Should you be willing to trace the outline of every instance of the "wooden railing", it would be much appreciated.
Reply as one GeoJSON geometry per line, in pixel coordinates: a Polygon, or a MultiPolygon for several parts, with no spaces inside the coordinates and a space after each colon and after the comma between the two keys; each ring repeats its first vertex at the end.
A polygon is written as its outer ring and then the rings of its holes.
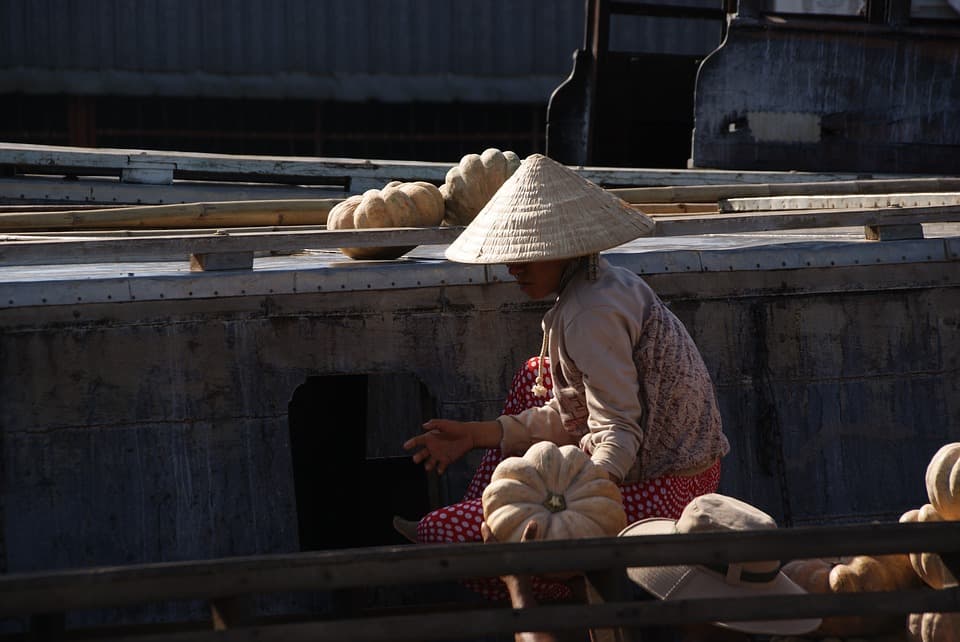
{"type": "MultiPolygon", "coordinates": [[[[77,610],[101,609],[176,600],[206,600],[211,606],[212,620],[204,627],[166,630],[163,640],[352,640],[438,640],[471,639],[526,630],[572,631],[609,630],[619,640],[642,641],[645,627],[724,621],[762,620],[851,615],[881,616],[928,612],[960,612],[960,586],[865,593],[692,599],[675,601],[637,600],[625,572],[626,567],[718,563],[918,552],[937,552],[954,574],[960,576],[960,522],[941,522],[802,527],[777,530],[490,544],[410,545],[16,574],[0,575],[0,617],[26,616],[51,639],[82,637],[84,632],[49,625],[63,620],[55,615],[77,610]],[[594,598],[581,604],[548,604],[521,610],[495,605],[414,604],[397,613],[339,614],[313,619],[272,617],[268,620],[254,618],[247,597],[292,591],[330,592],[365,587],[392,589],[513,573],[534,574],[582,572],[594,598]]],[[[97,630],[97,639],[157,639],[162,625],[137,629],[97,630]]]]}
{"type": "MultiPolygon", "coordinates": [[[[465,228],[457,226],[424,228],[389,228],[358,230],[329,230],[321,225],[262,228],[230,228],[215,230],[157,230],[120,236],[94,230],[78,235],[43,233],[0,234],[0,265],[28,265],[131,261],[194,260],[196,269],[251,269],[255,252],[298,252],[305,249],[335,249],[342,247],[443,245],[451,243],[465,228]]],[[[681,215],[654,215],[654,236],[663,237],[849,227],[863,227],[865,239],[888,240],[924,238],[922,224],[960,222],[960,205],[914,206],[916,207],[796,209],[779,211],[704,213],[681,215]]]]}
{"type": "MultiPolygon", "coordinates": [[[[234,183],[234,191],[240,183],[256,183],[326,189],[331,193],[353,194],[380,187],[393,180],[409,181],[420,180],[442,183],[446,173],[459,159],[442,162],[347,158],[235,155],[152,150],[89,148],[0,142],[0,169],[9,169],[20,175],[68,175],[76,177],[108,177],[120,179],[121,183],[143,186],[169,186],[179,181],[234,183]]],[[[577,171],[593,182],[606,187],[698,185],[855,180],[863,177],[862,173],[765,171],[743,170],[578,167],[577,171]]],[[[897,178],[903,175],[877,174],[867,178],[897,178]]],[[[168,190],[160,190],[168,202],[181,202],[168,196],[168,190]]],[[[155,202],[141,199],[142,203],[155,202]]]]}

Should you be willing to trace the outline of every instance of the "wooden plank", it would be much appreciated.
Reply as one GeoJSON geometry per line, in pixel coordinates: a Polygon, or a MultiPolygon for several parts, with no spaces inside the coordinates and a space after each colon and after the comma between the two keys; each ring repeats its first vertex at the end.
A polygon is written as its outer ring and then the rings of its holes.
{"type": "Polygon", "coordinates": [[[776,559],[785,560],[865,554],[960,551],[959,524],[941,521],[937,523],[891,523],[820,527],[800,527],[767,531],[733,532],[578,540],[575,548],[563,540],[516,543],[397,546],[304,553],[19,574],[0,575],[0,616],[128,605],[160,600],[209,599],[236,596],[240,586],[248,594],[304,590],[319,591],[353,587],[409,585],[518,573],[531,574],[593,571],[629,567],[776,559]]]}
{"type": "Polygon", "coordinates": [[[658,600],[621,602],[582,605],[576,604],[546,605],[516,610],[499,607],[315,621],[252,626],[221,631],[168,632],[161,635],[148,635],[109,637],[115,642],[264,642],[271,641],[296,642],[339,641],[364,642],[461,639],[473,632],[481,632],[485,635],[504,635],[519,631],[559,631],[611,627],[683,626],[699,622],[790,619],[826,616],[907,614],[913,612],[960,611],[960,589],[952,589],[818,595],[813,594],[761,596],[749,598],[711,598],[663,601],[658,600]]]}
{"type": "Polygon", "coordinates": [[[630,203],[651,202],[709,202],[716,203],[723,199],[743,197],[767,197],[793,195],[807,195],[880,194],[903,192],[960,192],[960,178],[924,177],[926,178],[850,180],[803,182],[757,183],[746,182],[723,185],[677,185],[658,187],[646,187],[615,189],[610,190],[630,203]]]}
{"type": "Polygon", "coordinates": [[[633,208],[648,215],[653,215],[672,214],[676,215],[685,214],[697,215],[702,214],[714,214],[719,213],[719,209],[715,204],[709,203],[629,203],[633,208]]]}
{"type": "Polygon", "coordinates": [[[343,199],[284,199],[278,200],[228,201],[187,203],[57,211],[0,213],[0,231],[15,232],[38,231],[92,230],[142,228],[156,229],[207,228],[276,225],[324,225],[329,211],[343,199]]]}
{"type": "MultiPolygon", "coordinates": [[[[256,233],[232,232],[228,235],[200,234],[85,240],[57,239],[10,241],[0,244],[0,265],[29,265],[110,262],[134,260],[187,260],[190,254],[209,254],[221,252],[281,252],[348,247],[440,245],[450,244],[462,231],[463,227],[440,227],[430,228],[384,228],[364,230],[296,230],[256,233]]],[[[736,214],[656,216],[654,236],[661,237],[708,234],[730,234],[748,232],[881,225],[907,225],[921,223],[960,221],[960,206],[850,210],[818,210],[736,214]]]]}
{"type": "Polygon", "coordinates": [[[309,249],[335,249],[344,247],[443,245],[451,243],[462,231],[463,227],[436,227],[432,228],[375,228],[364,230],[334,230],[286,231],[259,233],[240,233],[195,235],[100,239],[92,241],[76,241],[70,240],[16,241],[0,244],[0,265],[30,265],[108,262],[138,260],[187,260],[191,254],[208,254],[228,252],[285,252],[309,249]]]}
{"type": "Polygon", "coordinates": [[[781,196],[766,198],[724,198],[719,200],[719,212],[737,212],[783,210],[820,209],[836,208],[843,209],[856,209],[886,207],[924,207],[960,204],[960,192],[916,192],[867,195],[822,195],[800,196],[781,196]]]}
{"type": "MultiPolygon", "coordinates": [[[[275,180],[279,182],[300,182],[304,184],[341,181],[349,192],[351,179],[356,178],[383,185],[392,180],[425,180],[441,184],[448,170],[460,160],[441,162],[335,158],[232,155],[125,149],[115,149],[0,143],[0,165],[16,166],[19,171],[32,170],[47,173],[85,170],[89,173],[118,176],[122,168],[149,163],[175,165],[175,177],[211,180],[275,180]]],[[[743,171],[698,169],[617,168],[571,166],[578,173],[601,186],[620,186],[641,185],[656,186],[681,185],[713,185],[717,184],[852,180],[858,177],[857,173],[829,172],[743,171]]]]}
{"type": "Polygon", "coordinates": [[[174,172],[177,164],[168,162],[158,163],[150,163],[142,162],[140,163],[130,163],[121,169],[120,177],[122,182],[132,183],[168,185],[173,183],[174,172]]]}
{"type": "Polygon", "coordinates": [[[950,222],[960,221],[960,206],[845,210],[834,209],[752,213],[733,213],[694,217],[688,216],[665,216],[655,217],[655,236],[678,236],[708,234],[724,234],[795,229],[814,229],[896,224],[901,225],[921,223],[950,222]]]}
{"type": "Polygon", "coordinates": [[[19,205],[13,204],[4,204],[0,203],[0,212],[36,212],[59,211],[100,209],[120,207],[124,207],[124,205],[118,204],[111,205],[93,204],[51,204],[43,203],[19,205]]]}
{"type": "Polygon", "coordinates": [[[15,165],[22,171],[32,169],[36,171],[74,173],[84,170],[88,173],[116,176],[125,168],[138,167],[173,167],[175,176],[194,179],[237,180],[271,180],[312,183],[334,180],[348,184],[351,176],[380,180],[385,184],[392,180],[442,180],[453,163],[393,160],[239,155],[143,150],[34,145],[14,143],[0,143],[0,165],[15,165]]]}
{"type": "MultiPolygon", "coordinates": [[[[0,241],[57,239],[70,240],[98,240],[110,238],[130,238],[165,237],[173,234],[177,236],[210,235],[210,228],[178,228],[174,231],[163,229],[127,229],[84,231],[28,232],[17,234],[0,234],[0,241]]],[[[232,227],[228,229],[231,234],[243,233],[252,234],[261,233],[323,231],[327,228],[323,225],[300,225],[296,226],[288,225],[281,226],[275,225],[255,226],[232,227]]]]}
{"type": "Polygon", "coordinates": [[[93,203],[105,205],[127,204],[134,205],[250,200],[302,199],[314,198],[344,198],[350,193],[345,186],[328,187],[226,182],[178,182],[173,185],[130,184],[99,179],[91,180],[82,178],[75,180],[33,176],[28,178],[0,178],[0,203],[27,203],[82,204],[93,203]]]}

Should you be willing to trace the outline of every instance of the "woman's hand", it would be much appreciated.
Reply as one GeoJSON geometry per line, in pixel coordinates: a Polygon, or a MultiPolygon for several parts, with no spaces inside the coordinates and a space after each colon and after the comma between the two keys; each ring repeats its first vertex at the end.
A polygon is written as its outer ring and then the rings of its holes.
{"type": "MultiPolygon", "coordinates": [[[[538,602],[534,594],[530,577],[525,575],[505,575],[500,578],[505,584],[510,596],[512,608],[518,609],[537,606],[538,602]]],[[[515,642],[560,642],[561,637],[552,632],[516,632],[514,636],[515,642]]],[[[525,527],[521,536],[521,542],[537,541],[539,533],[539,524],[534,520],[530,520],[525,527]]],[[[484,543],[493,543],[498,541],[485,521],[480,524],[484,543]]]]}
{"type": "MultiPolygon", "coordinates": [[[[530,577],[525,575],[503,575],[500,579],[504,582],[510,595],[513,608],[523,608],[537,604],[533,591],[530,577]]],[[[537,540],[539,525],[535,520],[530,520],[525,527],[521,536],[521,542],[537,540]]],[[[482,538],[485,543],[494,543],[498,541],[487,523],[483,521],[481,525],[482,538]]]]}
{"type": "Polygon", "coordinates": [[[404,450],[416,450],[412,457],[415,464],[423,463],[427,472],[436,469],[437,473],[442,475],[450,464],[454,463],[470,450],[483,444],[477,443],[478,432],[477,427],[488,422],[463,422],[445,419],[432,419],[423,424],[424,433],[408,440],[403,445],[404,450]]]}

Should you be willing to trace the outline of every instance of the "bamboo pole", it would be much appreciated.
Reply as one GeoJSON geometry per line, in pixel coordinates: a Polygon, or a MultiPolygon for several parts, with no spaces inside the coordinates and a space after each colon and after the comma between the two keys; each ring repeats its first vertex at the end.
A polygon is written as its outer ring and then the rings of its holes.
{"type": "Polygon", "coordinates": [[[669,203],[674,202],[699,203],[710,202],[715,203],[724,198],[785,196],[790,195],[838,195],[960,191],[960,178],[916,178],[912,179],[877,179],[842,181],[782,183],[668,186],[658,187],[616,188],[608,190],[629,203],[669,203]]]}
{"type": "MultiPolygon", "coordinates": [[[[64,211],[32,211],[0,212],[0,231],[13,232],[137,229],[167,229],[307,225],[325,225],[329,210],[344,199],[332,198],[298,199],[205,202],[142,206],[106,207],[99,209],[75,209],[64,211]]],[[[723,199],[751,197],[810,196],[960,191],[960,178],[910,178],[904,179],[877,179],[823,182],[669,186],[661,187],[615,188],[607,190],[648,214],[702,214],[718,212],[718,202],[723,199]]]]}
{"type": "Polygon", "coordinates": [[[163,229],[236,227],[286,225],[324,225],[329,211],[343,199],[298,199],[208,202],[110,208],[90,210],[0,213],[0,231],[15,232],[38,231],[105,230],[124,228],[163,229]]]}

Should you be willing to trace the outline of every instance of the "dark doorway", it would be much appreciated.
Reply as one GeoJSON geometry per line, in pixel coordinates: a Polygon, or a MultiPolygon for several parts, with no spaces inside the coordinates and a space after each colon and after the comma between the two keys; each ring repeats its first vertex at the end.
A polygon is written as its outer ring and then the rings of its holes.
{"type": "Polygon", "coordinates": [[[392,515],[398,514],[408,518],[420,517],[431,509],[436,492],[427,475],[400,447],[405,435],[414,435],[424,420],[435,415],[436,403],[424,386],[414,375],[349,375],[309,377],[294,393],[289,405],[290,439],[301,551],[399,544],[407,542],[392,529],[392,515]]]}

